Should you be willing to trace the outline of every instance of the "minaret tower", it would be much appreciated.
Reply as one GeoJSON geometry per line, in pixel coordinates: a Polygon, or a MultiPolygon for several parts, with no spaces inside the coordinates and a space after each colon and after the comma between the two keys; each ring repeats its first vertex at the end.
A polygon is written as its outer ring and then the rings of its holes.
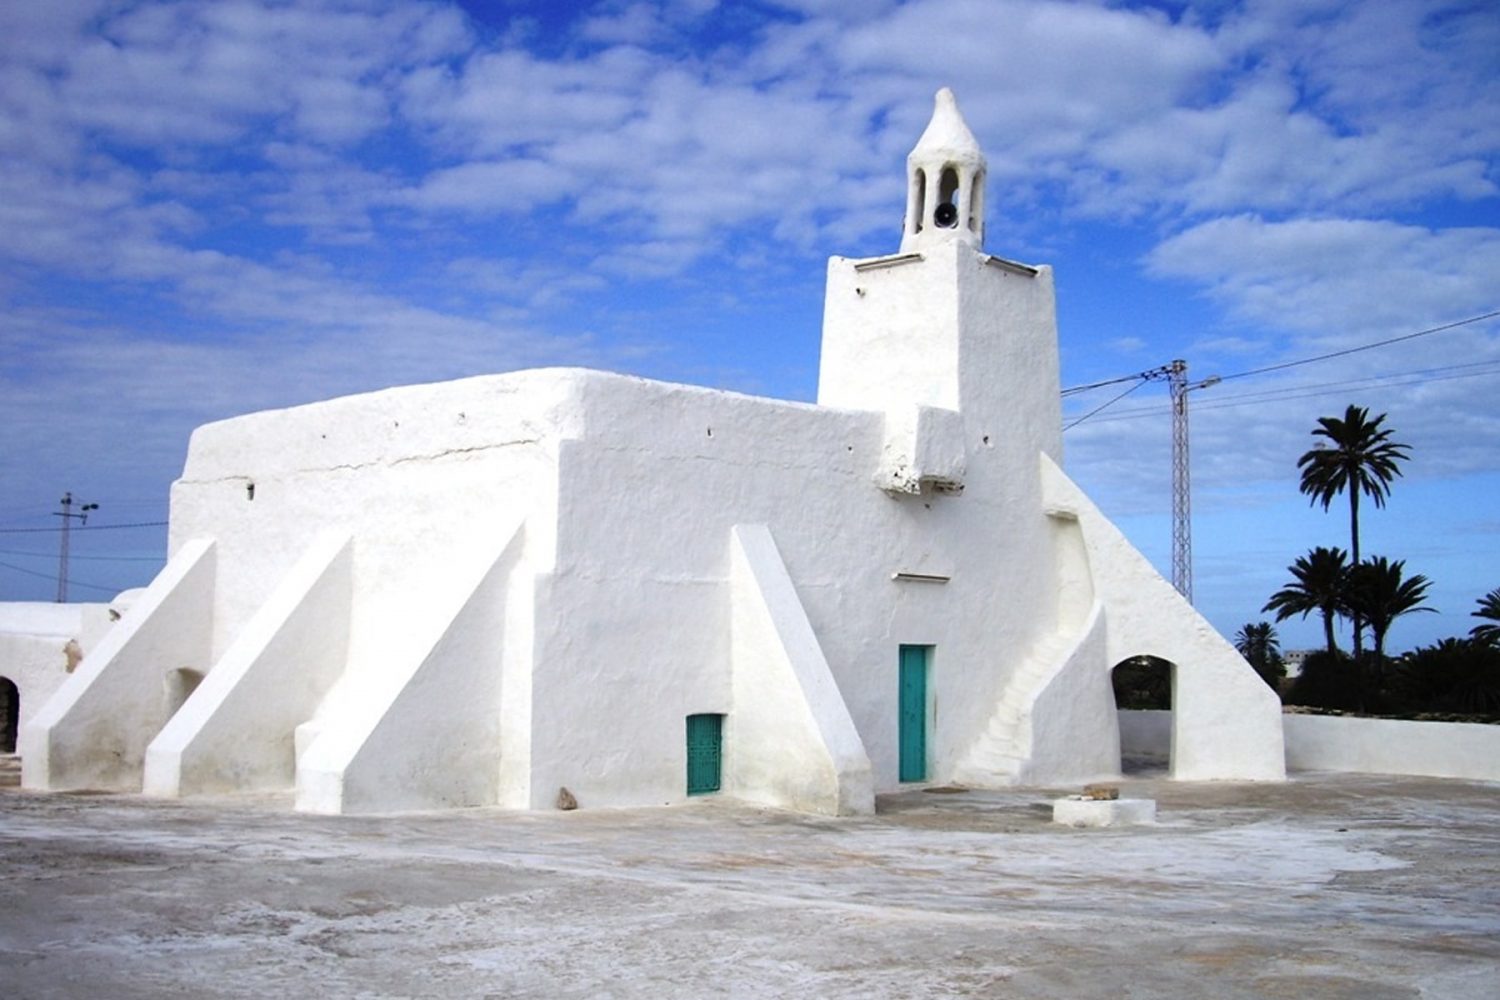
{"type": "Polygon", "coordinates": [[[1013,484],[1035,479],[1039,451],[1061,460],[1058,352],[1051,268],[1019,264],[984,252],[986,159],[947,88],[937,92],[933,116],[907,159],[908,199],[898,254],[858,260],[836,257],[829,260],[818,393],[819,405],[885,412],[885,446],[874,480],[891,494],[956,493],[974,485],[987,467],[1013,484]]]}
{"type": "Polygon", "coordinates": [[[960,114],[953,92],[945,87],[936,94],[934,114],[907,160],[908,193],[901,252],[909,253],[937,243],[958,240],[982,249],[984,232],[984,192],[986,161],[975,137],[960,114]]]}

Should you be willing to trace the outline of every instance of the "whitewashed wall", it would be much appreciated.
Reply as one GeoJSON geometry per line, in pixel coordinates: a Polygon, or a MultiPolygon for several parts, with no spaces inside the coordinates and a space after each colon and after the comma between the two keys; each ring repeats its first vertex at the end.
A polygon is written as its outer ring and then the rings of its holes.
{"type": "Polygon", "coordinates": [[[16,685],[20,696],[19,721],[23,727],[69,676],[67,646],[70,641],[76,642],[78,650],[86,653],[107,628],[109,604],[65,604],[34,602],[0,603],[0,675],[16,685]]]}
{"type": "MultiPolygon", "coordinates": [[[[1500,725],[1376,719],[1289,713],[1283,715],[1287,769],[1395,774],[1500,781],[1500,725]]],[[[1172,711],[1121,710],[1119,714],[1122,753],[1164,760],[1170,755],[1172,711]]]]}
{"type": "Polygon", "coordinates": [[[1287,766],[1292,769],[1398,774],[1500,781],[1500,726],[1491,725],[1305,715],[1290,713],[1283,716],[1286,736],[1287,766]]]}

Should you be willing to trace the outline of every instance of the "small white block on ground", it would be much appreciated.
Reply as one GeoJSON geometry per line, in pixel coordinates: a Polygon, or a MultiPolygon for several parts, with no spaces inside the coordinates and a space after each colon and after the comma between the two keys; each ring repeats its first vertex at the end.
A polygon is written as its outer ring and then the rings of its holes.
{"type": "Polygon", "coordinates": [[[1082,796],[1070,796],[1053,801],[1053,822],[1076,827],[1101,827],[1148,824],[1155,822],[1156,804],[1154,800],[1140,799],[1091,800],[1082,796]]]}

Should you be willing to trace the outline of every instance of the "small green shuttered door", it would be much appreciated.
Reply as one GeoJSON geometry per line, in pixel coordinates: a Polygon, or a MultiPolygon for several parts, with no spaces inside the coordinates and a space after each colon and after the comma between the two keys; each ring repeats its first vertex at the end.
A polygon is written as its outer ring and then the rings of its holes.
{"type": "Polygon", "coordinates": [[[686,720],[687,766],[687,795],[695,795],[715,792],[720,789],[722,733],[722,715],[715,714],[689,715],[686,720]]]}
{"type": "Polygon", "coordinates": [[[905,782],[926,780],[926,723],[928,646],[901,645],[900,649],[899,674],[898,738],[899,744],[899,780],[905,782]]]}

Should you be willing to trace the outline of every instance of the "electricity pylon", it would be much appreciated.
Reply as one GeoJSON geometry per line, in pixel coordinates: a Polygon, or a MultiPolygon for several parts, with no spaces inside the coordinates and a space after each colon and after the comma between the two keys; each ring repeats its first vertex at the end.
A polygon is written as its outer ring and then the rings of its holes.
{"type": "Polygon", "coordinates": [[[63,518],[60,542],[60,554],[56,603],[65,603],[67,598],[69,549],[69,538],[71,519],[78,518],[81,524],[85,524],[89,512],[98,509],[98,503],[83,504],[76,513],[71,510],[74,501],[70,492],[66,492],[60,501],[62,510],[53,514],[63,518]]]}
{"type": "Polygon", "coordinates": [[[1191,384],[1187,380],[1187,362],[1178,358],[1166,366],[1172,409],[1172,584],[1191,605],[1193,598],[1193,571],[1191,525],[1191,475],[1188,394],[1192,391],[1212,386],[1220,381],[1219,375],[1191,384]]]}

